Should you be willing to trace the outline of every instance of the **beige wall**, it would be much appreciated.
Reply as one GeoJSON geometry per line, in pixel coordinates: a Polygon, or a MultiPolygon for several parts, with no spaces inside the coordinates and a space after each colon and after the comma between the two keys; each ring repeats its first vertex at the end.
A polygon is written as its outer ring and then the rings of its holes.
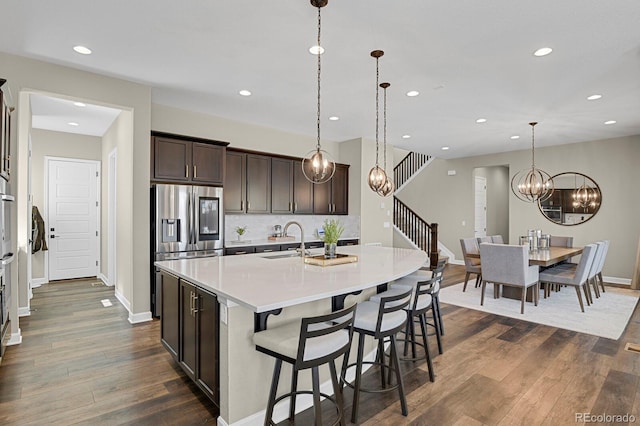
{"type": "MultiPolygon", "coordinates": [[[[552,175],[572,171],[586,174],[598,183],[602,191],[602,206],[597,215],[586,223],[575,226],[565,226],[554,224],[543,217],[536,205],[519,201],[513,194],[509,194],[509,236],[512,241],[532,228],[541,228],[545,234],[574,236],[574,245],[579,246],[598,240],[609,239],[611,244],[603,272],[606,276],[624,279],[631,279],[640,227],[636,214],[640,209],[640,200],[632,195],[630,184],[640,182],[640,169],[637,164],[640,154],[640,135],[536,149],[536,165],[552,175]]],[[[496,154],[450,160],[436,159],[403,191],[399,194],[399,198],[429,221],[438,223],[440,241],[460,259],[461,255],[459,239],[473,235],[473,170],[479,167],[508,166],[510,171],[509,180],[518,171],[530,166],[531,156],[528,150],[496,154]],[[447,170],[456,170],[456,176],[447,176],[447,170]],[[429,197],[425,197],[425,188],[428,188],[429,197]],[[466,226],[461,225],[462,221],[466,221],[466,226]]]]}
{"type": "MultiPolygon", "coordinates": [[[[16,244],[19,255],[17,268],[18,274],[14,295],[18,295],[20,307],[28,307],[28,291],[26,279],[26,251],[30,229],[30,212],[27,213],[27,150],[30,127],[28,93],[43,93],[123,109],[136,116],[130,123],[132,130],[128,133],[127,150],[119,153],[119,160],[124,165],[121,178],[126,184],[119,193],[122,197],[119,207],[129,221],[125,230],[128,239],[119,242],[118,250],[132,265],[128,272],[119,270],[127,275],[122,279],[130,290],[130,299],[124,300],[131,312],[130,320],[135,321],[149,317],[149,217],[148,213],[149,199],[148,185],[150,152],[149,147],[150,117],[150,88],[142,85],[26,58],[0,53],[3,73],[16,104],[17,124],[12,140],[12,148],[14,171],[11,184],[16,200],[17,233],[16,244]]],[[[12,322],[12,332],[18,332],[18,321],[12,322]]],[[[12,307],[12,318],[16,318],[17,314],[12,307]]]]}
{"type": "MultiPolygon", "coordinates": [[[[45,219],[46,204],[44,187],[46,170],[45,156],[101,161],[101,138],[97,137],[37,129],[32,129],[31,133],[32,141],[32,184],[33,205],[38,207],[41,214],[45,219]]],[[[32,279],[36,282],[45,278],[45,252],[41,251],[32,255],[32,279]]]]}

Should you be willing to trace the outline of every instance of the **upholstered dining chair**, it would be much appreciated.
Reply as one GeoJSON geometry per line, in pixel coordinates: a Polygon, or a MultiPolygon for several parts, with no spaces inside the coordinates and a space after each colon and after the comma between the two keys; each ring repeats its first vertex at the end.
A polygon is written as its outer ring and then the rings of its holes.
{"type": "Polygon", "coordinates": [[[549,246],[554,247],[566,247],[570,248],[573,247],[573,237],[563,236],[555,236],[551,235],[550,238],[549,242],[549,246]]]}
{"type": "Polygon", "coordinates": [[[595,257],[596,248],[596,244],[588,244],[583,249],[580,261],[574,268],[560,265],[547,269],[539,274],[540,281],[544,283],[551,283],[572,286],[576,289],[576,291],[582,313],[585,311],[580,289],[582,288],[587,298],[587,303],[589,303],[587,290],[585,285],[589,275],[590,269],[595,257]]]}
{"type": "Polygon", "coordinates": [[[522,289],[521,308],[521,314],[523,314],[527,290],[529,287],[533,287],[533,300],[536,307],[538,303],[539,293],[539,277],[538,266],[533,265],[529,266],[529,254],[527,246],[486,243],[480,244],[480,253],[482,264],[482,274],[481,305],[484,305],[484,295],[487,282],[492,283],[496,286],[505,285],[503,286],[519,287],[522,289]]]}
{"type": "Polygon", "coordinates": [[[477,237],[478,244],[484,243],[485,242],[492,243],[492,237],[490,236],[484,236],[480,237],[477,237]]]}
{"type": "Polygon", "coordinates": [[[605,292],[605,288],[602,275],[602,270],[606,259],[606,255],[607,255],[610,242],[609,240],[604,240],[603,243],[604,243],[604,247],[598,264],[596,270],[596,279],[599,283],[601,287],[602,292],[604,293],[605,292]]]}
{"type": "Polygon", "coordinates": [[[502,235],[493,235],[490,237],[491,239],[490,243],[491,242],[497,244],[504,244],[504,241],[502,235]]]}
{"type": "Polygon", "coordinates": [[[481,279],[481,263],[480,258],[469,257],[468,255],[471,254],[479,255],[479,247],[476,238],[462,238],[460,242],[466,270],[465,279],[463,287],[463,293],[466,289],[470,274],[476,274],[476,282],[475,287],[478,287],[481,279]]]}

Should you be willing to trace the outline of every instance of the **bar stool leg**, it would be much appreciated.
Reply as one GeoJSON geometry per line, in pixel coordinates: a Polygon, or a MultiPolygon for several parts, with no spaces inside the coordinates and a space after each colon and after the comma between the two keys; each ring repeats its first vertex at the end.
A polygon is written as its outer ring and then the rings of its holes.
{"type": "Polygon", "coordinates": [[[438,321],[440,330],[440,334],[442,337],[445,333],[444,329],[444,325],[442,319],[439,301],[439,296],[435,296],[437,297],[433,298],[434,305],[436,309],[436,313],[438,317],[438,321]]]}
{"type": "Polygon", "coordinates": [[[396,376],[398,388],[399,395],[401,403],[402,415],[407,416],[408,414],[408,410],[405,396],[402,376],[400,370],[399,364],[399,359],[396,348],[396,340],[395,335],[391,335],[391,351],[392,361],[395,367],[396,376]]]}
{"type": "Polygon", "coordinates": [[[315,422],[316,426],[322,426],[322,418],[320,402],[319,374],[319,370],[317,366],[313,366],[312,369],[312,379],[313,399],[315,422]]]}
{"type": "Polygon", "coordinates": [[[269,395],[268,403],[265,415],[264,425],[268,426],[271,424],[277,391],[280,373],[282,364],[282,360],[276,358],[273,375],[272,382],[269,395]]]}
{"type": "Polygon", "coordinates": [[[338,407],[338,416],[340,420],[339,425],[344,426],[344,407],[342,387],[339,384],[334,360],[329,361],[329,367],[336,403],[338,407]]]}
{"type": "Polygon", "coordinates": [[[296,403],[296,394],[295,392],[297,389],[298,372],[294,370],[293,372],[292,370],[291,391],[292,393],[290,399],[290,404],[289,419],[293,421],[294,420],[296,403]]]}
{"type": "MultiPolygon", "coordinates": [[[[376,358],[376,362],[378,362],[382,365],[386,364],[385,363],[384,343],[381,338],[378,341],[378,350],[376,358]]],[[[383,368],[380,368],[381,384],[383,388],[387,386],[386,385],[385,372],[383,368]]]]}
{"type": "Polygon", "coordinates": [[[438,350],[439,354],[443,354],[442,344],[441,339],[441,320],[442,319],[438,318],[438,314],[434,311],[435,307],[432,300],[431,312],[432,311],[436,338],[438,347],[438,350]]]}
{"type": "Polygon", "coordinates": [[[428,342],[427,330],[426,323],[425,314],[421,314],[419,317],[421,329],[423,337],[423,342],[425,350],[428,369],[430,381],[433,382],[435,381],[434,376],[433,369],[428,342]]]}
{"type": "MultiPolygon", "coordinates": [[[[354,383],[354,393],[352,409],[352,415],[351,419],[352,423],[356,423],[357,421],[359,405],[360,390],[362,370],[362,365],[364,353],[364,344],[365,336],[363,333],[359,333],[358,348],[357,360],[356,369],[356,375],[354,383]]],[[[392,337],[392,349],[395,342],[392,337]]]]}

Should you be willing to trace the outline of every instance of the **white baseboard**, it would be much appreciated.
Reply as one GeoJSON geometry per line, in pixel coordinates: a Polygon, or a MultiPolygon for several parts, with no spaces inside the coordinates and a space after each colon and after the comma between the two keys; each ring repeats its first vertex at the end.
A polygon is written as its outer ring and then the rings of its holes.
{"type": "Polygon", "coordinates": [[[153,319],[150,311],[136,314],[129,312],[129,317],[128,319],[131,324],[135,324],[150,321],[153,319]]]}
{"type": "Polygon", "coordinates": [[[30,316],[30,307],[18,307],[18,317],[23,317],[30,316]]]}
{"type": "Polygon", "coordinates": [[[461,265],[463,266],[465,265],[464,260],[457,260],[453,259],[455,260],[449,260],[448,263],[457,265],[461,265]]]}
{"type": "Polygon", "coordinates": [[[7,346],[17,345],[22,343],[22,338],[20,329],[19,328],[17,333],[12,333],[7,343],[7,346]]]}
{"type": "Polygon", "coordinates": [[[107,277],[103,274],[102,273],[98,273],[97,276],[97,278],[101,280],[106,286],[114,286],[112,285],[114,284],[109,282],[107,277]]]}
{"type": "MultiPolygon", "coordinates": [[[[228,423],[219,415],[217,421],[217,426],[252,426],[264,424],[266,409],[232,423],[228,423]]],[[[277,423],[287,419],[289,415],[289,399],[285,399],[278,404],[274,409],[273,416],[273,421],[277,423]]],[[[296,398],[296,413],[299,413],[313,406],[312,395],[298,395],[296,398]]],[[[320,392],[333,396],[333,387],[330,379],[321,384],[320,388],[320,392]]],[[[346,381],[351,382],[355,381],[355,369],[351,368],[347,373],[346,381]]],[[[364,357],[364,361],[374,361],[377,349],[375,349],[364,357]]],[[[363,373],[373,365],[370,364],[363,364],[363,373]]],[[[385,347],[389,346],[386,343],[385,347]]],[[[341,361],[338,365],[340,367],[341,361]]]]}
{"type": "Polygon", "coordinates": [[[150,311],[145,312],[141,313],[135,314],[131,312],[131,305],[129,301],[121,293],[117,291],[114,292],[115,296],[118,300],[129,313],[128,320],[131,324],[133,324],[150,321],[153,319],[150,311]]]}
{"type": "Polygon", "coordinates": [[[48,282],[47,278],[43,277],[39,278],[32,278],[31,283],[31,288],[37,288],[44,284],[48,283],[48,282]]]}
{"type": "Polygon", "coordinates": [[[606,283],[610,283],[617,284],[626,285],[630,286],[632,280],[627,278],[621,278],[615,277],[603,276],[603,281],[606,283]]]}

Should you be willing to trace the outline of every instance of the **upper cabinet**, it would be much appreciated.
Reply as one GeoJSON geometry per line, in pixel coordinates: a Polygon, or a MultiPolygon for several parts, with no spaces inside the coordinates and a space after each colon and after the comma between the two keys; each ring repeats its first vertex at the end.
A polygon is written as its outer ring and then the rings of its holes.
{"type": "Polygon", "coordinates": [[[259,153],[231,149],[226,151],[225,200],[225,213],[318,214],[348,214],[348,165],[337,164],[335,173],[331,181],[325,184],[314,184],[306,179],[303,173],[301,160],[289,157],[266,155],[259,153]]]}
{"type": "Polygon", "coordinates": [[[336,164],[335,174],[330,181],[323,184],[315,184],[313,190],[313,212],[316,214],[340,214],[344,215],[348,214],[348,165],[336,164]]]}
{"type": "Polygon", "coordinates": [[[271,165],[272,167],[271,203],[272,207],[271,212],[279,214],[313,214],[313,184],[306,179],[302,171],[302,161],[283,158],[273,157],[271,165]]]}
{"type": "MultiPolygon", "coordinates": [[[[8,181],[10,176],[10,149],[11,127],[11,115],[12,109],[7,105],[1,89],[0,90],[0,177],[1,177],[8,181]]],[[[0,79],[0,87],[7,81],[3,79],[0,79]]]]}
{"type": "Polygon", "coordinates": [[[227,151],[227,166],[225,180],[225,213],[271,213],[271,157],[262,155],[233,151],[227,151]]]}
{"type": "Polygon", "coordinates": [[[183,136],[152,132],[152,153],[151,157],[152,181],[184,183],[194,183],[206,185],[222,185],[224,177],[225,153],[227,143],[183,136]]]}

